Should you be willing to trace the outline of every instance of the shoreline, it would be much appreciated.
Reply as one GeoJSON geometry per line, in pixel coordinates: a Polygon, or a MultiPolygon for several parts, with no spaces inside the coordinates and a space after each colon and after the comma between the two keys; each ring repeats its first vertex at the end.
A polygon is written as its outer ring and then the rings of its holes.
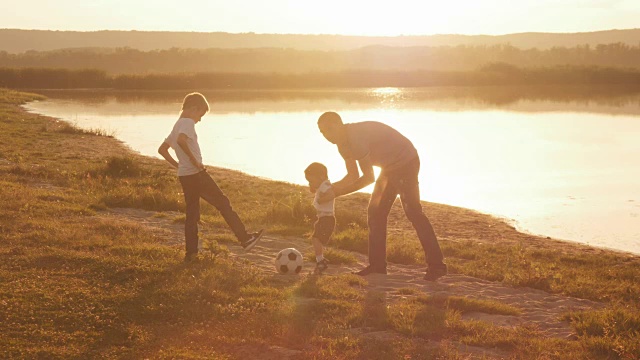
{"type": "MultiPolygon", "coordinates": [[[[551,240],[551,239],[579,245],[617,252],[636,256],[640,255],[640,251],[636,252],[628,250],[612,248],[604,245],[594,245],[584,242],[567,238],[557,237],[551,236],[542,232],[538,232],[534,230],[529,230],[523,226],[519,225],[521,221],[514,218],[509,215],[499,214],[489,212],[485,212],[477,209],[464,207],[451,204],[431,202],[432,203],[455,207],[475,212],[496,218],[504,222],[509,226],[521,233],[551,240]]],[[[132,152],[137,153],[150,159],[158,160],[160,157],[149,155],[143,155],[129,145],[118,139],[118,134],[111,134],[119,141],[124,144],[132,152]]],[[[298,186],[304,186],[304,184],[298,184],[290,182],[286,180],[280,180],[267,177],[262,177],[258,175],[253,175],[249,173],[244,173],[249,176],[255,176],[266,180],[280,182],[286,182],[298,186]]],[[[28,108],[31,102],[21,105],[21,108],[27,112],[47,117],[48,115],[28,108]]],[[[216,168],[244,172],[241,170],[210,165],[216,168]]],[[[60,118],[58,120],[72,124],[71,121],[60,118]]],[[[370,194],[371,193],[362,191],[358,193],[370,194]]],[[[424,202],[430,202],[427,200],[421,200],[424,202]]]]}
{"type": "MultiPolygon", "coordinates": [[[[557,247],[560,252],[597,253],[607,253],[640,259],[640,254],[621,250],[595,246],[569,240],[550,237],[524,231],[511,223],[510,219],[506,217],[483,212],[473,209],[441,203],[432,202],[421,200],[423,207],[439,209],[428,213],[434,216],[429,216],[433,223],[435,218],[441,217],[437,214],[444,211],[458,214],[465,218],[470,217],[474,223],[483,222],[489,228],[497,228],[509,230],[515,232],[521,243],[536,248],[548,249],[557,247]]],[[[145,164],[159,164],[164,168],[164,172],[169,172],[171,177],[176,178],[173,170],[161,159],[142,154],[131,147],[113,135],[93,135],[89,129],[88,135],[103,138],[108,142],[114,142],[116,153],[142,158],[145,164]]],[[[239,176],[244,179],[248,179],[255,183],[266,183],[271,186],[280,185],[301,189],[304,194],[306,187],[293,183],[256,176],[234,169],[211,166],[206,166],[220,173],[226,174],[222,178],[239,176]]],[[[361,203],[360,211],[366,214],[366,204],[369,198],[368,193],[358,192],[345,197],[343,201],[347,207],[353,206],[353,202],[361,203]]],[[[406,220],[398,201],[396,201],[389,217],[389,223],[406,220]]],[[[71,127],[76,126],[66,120],[28,111],[22,103],[19,107],[22,112],[49,119],[57,123],[63,123],[71,127]]],[[[446,233],[438,236],[440,242],[454,241],[446,233]]],[[[413,232],[411,225],[407,222],[402,225],[403,231],[413,232]]],[[[505,242],[501,241],[496,244],[513,244],[513,239],[505,242]]],[[[76,131],[85,131],[77,129],[76,131]]]]}

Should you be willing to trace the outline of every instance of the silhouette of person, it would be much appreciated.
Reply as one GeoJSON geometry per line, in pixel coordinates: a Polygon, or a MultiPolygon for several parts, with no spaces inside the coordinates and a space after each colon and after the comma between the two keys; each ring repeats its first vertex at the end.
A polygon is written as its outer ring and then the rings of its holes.
{"type": "Polygon", "coordinates": [[[411,141],[393,128],[380,122],[370,121],[344,124],[340,116],[334,112],[326,112],[318,118],[318,129],[328,141],[336,145],[345,162],[347,174],[344,178],[333,184],[332,190],[324,194],[320,201],[327,201],[333,198],[355,192],[367,186],[375,181],[375,184],[368,207],[369,249],[369,265],[355,274],[365,276],[374,273],[386,274],[386,253],[387,219],[395,199],[399,195],[406,215],[415,229],[424,251],[428,267],[424,279],[430,281],[434,281],[447,274],[447,268],[443,260],[443,255],[432,226],[423,211],[419,196],[418,175],[420,167],[420,160],[417,152],[411,141]],[[381,172],[377,180],[374,175],[373,166],[381,167],[381,172]]]}
{"type": "Polygon", "coordinates": [[[158,149],[158,153],[177,170],[177,174],[183,189],[186,208],[185,231],[185,261],[189,262],[197,259],[199,247],[198,223],[200,219],[200,197],[217,208],[240,242],[241,246],[247,251],[251,250],[262,237],[263,231],[248,233],[242,221],[231,205],[230,201],[206,170],[202,162],[202,157],[195,126],[209,111],[209,103],[201,93],[190,93],[184,99],[180,115],[171,132],[158,149]],[[169,152],[170,148],[174,149],[178,161],[169,152]]]}

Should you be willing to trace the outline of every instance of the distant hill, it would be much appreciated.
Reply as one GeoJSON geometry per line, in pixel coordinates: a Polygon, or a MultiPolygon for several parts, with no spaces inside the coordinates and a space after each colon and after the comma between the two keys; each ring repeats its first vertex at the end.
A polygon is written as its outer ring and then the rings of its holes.
{"type": "Polygon", "coordinates": [[[521,33],[495,36],[483,35],[446,35],[378,37],[327,35],[266,34],[244,33],[239,34],[218,32],[209,33],[193,32],[107,31],[90,32],[0,29],[0,50],[12,53],[20,53],[31,50],[44,51],[69,48],[111,48],[128,47],[145,51],[160,49],[179,48],[193,48],[197,49],[214,48],[230,49],[237,48],[290,48],[300,50],[317,50],[321,51],[348,50],[375,45],[407,47],[414,46],[447,46],[468,45],[472,46],[506,44],[522,49],[537,48],[541,50],[557,47],[572,47],[586,44],[593,46],[599,44],[622,43],[634,46],[640,45],[640,29],[616,30],[576,33],[521,33]]]}

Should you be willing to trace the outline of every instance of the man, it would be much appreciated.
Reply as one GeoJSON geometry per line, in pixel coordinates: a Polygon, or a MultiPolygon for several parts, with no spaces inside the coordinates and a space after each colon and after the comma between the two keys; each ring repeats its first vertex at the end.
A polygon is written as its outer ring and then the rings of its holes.
{"type": "Polygon", "coordinates": [[[388,125],[373,121],[345,124],[336,112],[326,112],[319,117],[318,124],[319,130],[328,141],[336,145],[345,162],[348,174],[341,180],[333,184],[333,191],[320,200],[326,201],[333,197],[345,195],[359,190],[375,182],[368,208],[369,246],[369,266],[357,272],[358,275],[364,276],[374,273],[386,274],[386,244],[387,218],[396,197],[400,195],[404,211],[416,231],[425,253],[425,257],[428,267],[424,279],[432,282],[447,274],[447,268],[443,261],[443,256],[431,223],[423,212],[419,194],[418,177],[420,162],[418,154],[410,140],[388,125]],[[374,174],[373,166],[381,167],[381,173],[376,182],[374,174]]]}
{"type": "Polygon", "coordinates": [[[183,102],[181,113],[171,132],[158,149],[159,154],[163,156],[173,167],[177,168],[178,176],[183,189],[186,206],[185,235],[186,249],[185,261],[193,261],[198,255],[198,222],[200,218],[200,197],[217,208],[240,242],[241,246],[248,252],[260,239],[263,232],[247,233],[244,225],[238,215],[233,209],[229,200],[207,172],[203,164],[195,126],[209,110],[209,105],[205,97],[199,93],[191,93],[186,96],[183,102]],[[173,158],[169,152],[169,148],[173,148],[179,161],[173,158]]]}

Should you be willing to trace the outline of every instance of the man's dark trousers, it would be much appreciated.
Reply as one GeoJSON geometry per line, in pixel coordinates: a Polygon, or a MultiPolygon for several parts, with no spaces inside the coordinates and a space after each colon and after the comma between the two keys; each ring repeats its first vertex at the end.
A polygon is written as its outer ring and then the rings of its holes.
{"type": "Polygon", "coordinates": [[[429,220],[423,212],[420,198],[418,176],[421,161],[416,156],[414,160],[398,169],[386,172],[384,168],[375,184],[368,208],[369,244],[369,261],[371,268],[381,270],[386,268],[386,251],[387,221],[392,205],[399,194],[405,214],[415,229],[424,251],[427,264],[431,269],[444,267],[443,255],[432,226],[429,220]]]}

